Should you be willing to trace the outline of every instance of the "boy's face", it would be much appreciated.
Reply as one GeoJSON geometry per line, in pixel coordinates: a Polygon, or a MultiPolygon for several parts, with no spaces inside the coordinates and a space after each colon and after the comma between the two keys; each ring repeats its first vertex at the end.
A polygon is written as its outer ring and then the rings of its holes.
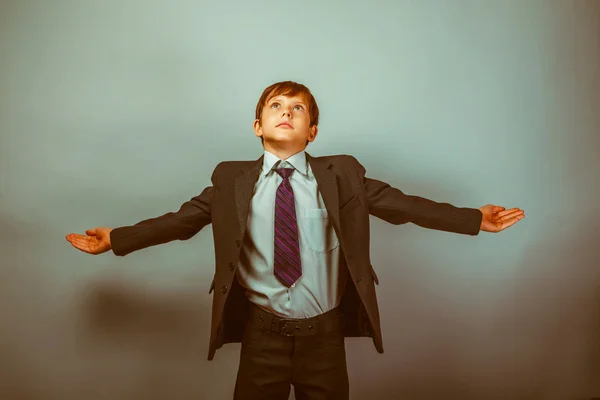
{"type": "Polygon", "coordinates": [[[261,121],[255,120],[254,125],[255,135],[264,139],[264,147],[267,151],[274,152],[278,152],[285,151],[294,154],[305,149],[308,142],[314,141],[318,132],[317,126],[310,126],[310,117],[307,104],[302,96],[296,96],[290,97],[283,95],[278,95],[269,99],[263,107],[261,121]]]}

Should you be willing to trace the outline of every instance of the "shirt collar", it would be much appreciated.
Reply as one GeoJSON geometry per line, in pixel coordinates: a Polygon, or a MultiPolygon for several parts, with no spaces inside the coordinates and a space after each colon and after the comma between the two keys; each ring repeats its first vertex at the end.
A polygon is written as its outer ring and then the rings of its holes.
{"type": "MultiPolygon", "coordinates": [[[[304,150],[303,150],[282,161],[285,161],[298,171],[304,175],[308,175],[307,167],[306,154],[304,150]]],[[[266,150],[265,150],[264,154],[262,175],[267,175],[280,160],[278,157],[266,150]]]]}

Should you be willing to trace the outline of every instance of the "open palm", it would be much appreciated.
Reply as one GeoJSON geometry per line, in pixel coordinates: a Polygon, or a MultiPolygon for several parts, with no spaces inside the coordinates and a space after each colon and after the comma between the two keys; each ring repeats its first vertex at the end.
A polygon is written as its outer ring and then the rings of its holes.
{"type": "Polygon", "coordinates": [[[74,247],[84,252],[95,255],[103,253],[111,250],[110,233],[113,229],[104,227],[100,227],[92,229],[86,231],[86,235],[71,233],[66,236],[66,240],[70,242],[74,247]]]}
{"type": "Polygon", "coordinates": [[[497,233],[504,230],[513,225],[524,217],[524,211],[518,208],[514,208],[506,210],[505,207],[492,205],[493,204],[488,204],[479,208],[483,215],[480,230],[488,232],[497,233]]]}

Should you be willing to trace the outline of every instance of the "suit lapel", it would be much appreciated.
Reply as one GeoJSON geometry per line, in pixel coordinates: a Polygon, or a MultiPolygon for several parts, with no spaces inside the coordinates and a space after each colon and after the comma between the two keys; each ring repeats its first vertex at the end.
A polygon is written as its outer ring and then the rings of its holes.
{"type": "Polygon", "coordinates": [[[339,222],[339,210],[338,189],[336,175],[332,168],[333,164],[329,161],[323,158],[315,158],[306,153],[307,160],[311,167],[313,173],[317,182],[318,188],[321,194],[330,218],[331,217],[336,234],[340,237],[339,222]]]}
{"type": "Polygon", "coordinates": [[[259,159],[246,165],[241,167],[239,173],[235,179],[235,195],[240,232],[244,235],[246,229],[249,206],[256,182],[262,169],[264,154],[259,159]]]}

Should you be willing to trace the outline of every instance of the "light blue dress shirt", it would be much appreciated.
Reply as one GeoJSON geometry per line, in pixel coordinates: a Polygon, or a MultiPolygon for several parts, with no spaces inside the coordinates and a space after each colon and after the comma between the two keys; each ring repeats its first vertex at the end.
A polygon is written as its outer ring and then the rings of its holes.
{"type": "Polygon", "coordinates": [[[262,171],[255,185],[247,220],[247,228],[241,252],[237,275],[238,282],[246,289],[246,295],[251,302],[272,313],[283,317],[294,318],[308,318],[328,311],[339,305],[347,279],[347,271],[339,266],[339,242],[328,215],[314,175],[306,159],[305,151],[301,151],[281,162],[279,166],[296,169],[289,179],[294,193],[302,268],[302,276],[292,287],[287,288],[274,276],[274,215],[276,191],[283,178],[274,170],[279,158],[265,150],[262,171]]]}

